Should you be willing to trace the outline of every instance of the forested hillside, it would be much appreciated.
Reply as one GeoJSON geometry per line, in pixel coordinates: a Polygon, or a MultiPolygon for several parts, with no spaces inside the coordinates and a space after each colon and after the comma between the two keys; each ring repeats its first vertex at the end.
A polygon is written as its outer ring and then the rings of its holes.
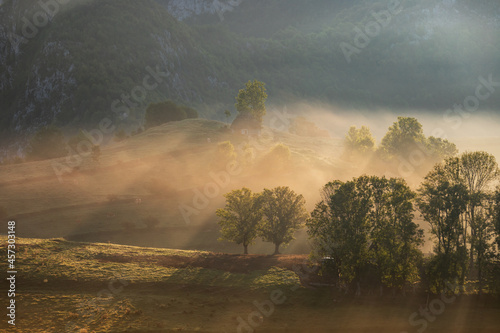
{"type": "MultiPolygon", "coordinates": [[[[91,127],[104,117],[111,117],[130,130],[142,125],[145,109],[149,103],[169,99],[197,108],[203,117],[224,119],[224,109],[234,109],[234,97],[245,81],[256,78],[267,84],[271,104],[284,104],[296,101],[316,101],[354,108],[427,109],[443,112],[474,92],[480,76],[499,81],[500,65],[497,59],[500,49],[500,10],[496,1],[484,1],[472,9],[468,0],[408,0],[394,3],[390,1],[330,1],[238,0],[222,1],[200,0],[181,1],[171,0],[76,0],[66,4],[48,1],[45,9],[35,0],[4,0],[0,7],[0,130],[3,142],[10,137],[26,137],[42,126],[50,124],[66,128],[91,127]]],[[[500,101],[500,95],[496,94],[480,104],[482,108],[494,108],[500,101]]]]}

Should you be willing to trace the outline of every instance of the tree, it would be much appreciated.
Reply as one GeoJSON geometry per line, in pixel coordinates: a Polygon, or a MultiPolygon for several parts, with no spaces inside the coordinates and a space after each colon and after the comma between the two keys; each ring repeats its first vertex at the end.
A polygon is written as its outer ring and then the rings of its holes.
{"type": "Polygon", "coordinates": [[[258,121],[262,124],[262,120],[266,113],[266,108],[265,103],[268,96],[266,92],[265,83],[255,80],[253,81],[247,81],[245,89],[240,89],[236,98],[237,104],[236,102],[235,106],[238,112],[243,113],[249,113],[258,121]]]}
{"type": "Polygon", "coordinates": [[[363,155],[369,153],[373,151],[375,147],[375,140],[373,137],[369,128],[363,125],[359,130],[355,126],[351,126],[348,132],[345,137],[344,142],[344,148],[347,155],[351,156],[352,154],[359,155],[363,155]]]}
{"type": "Polygon", "coordinates": [[[496,190],[493,197],[492,215],[493,225],[496,237],[497,251],[500,256],[500,185],[496,190]]]}
{"type": "Polygon", "coordinates": [[[375,259],[382,283],[389,287],[402,289],[407,282],[414,282],[418,280],[418,269],[417,264],[422,255],[419,247],[423,242],[423,231],[413,222],[414,216],[413,200],[416,196],[403,179],[391,178],[391,179],[371,177],[372,192],[374,207],[371,218],[372,228],[370,233],[375,259]]]}
{"type": "Polygon", "coordinates": [[[224,112],[225,116],[227,121],[229,121],[230,116],[231,118],[231,113],[230,111],[226,109],[224,112]]]}
{"type": "Polygon", "coordinates": [[[406,156],[414,150],[425,144],[425,135],[424,137],[422,126],[416,118],[408,117],[398,117],[398,121],[393,124],[381,141],[380,148],[384,154],[390,157],[393,156],[406,156]]]}
{"type": "Polygon", "coordinates": [[[168,101],[157,103],[153,103],[148,106],[146,110],[145,117],[145,129],[149,128],[173,121],[180,121],[186,119],[195,118],[199,117],[197,111],[191,108],[182,105],[178,105],[170,100],[166,100],[168,101]]]}
{"type": "Polygon", "coordinates": [[[311,214],[311,219],[307,222],[308,234],[315,242],[314,255],[321,257],[331,257],[338,268],[340,282],[346,284],[359,283],[362,274],[369,262],[369,239],[370,227],[369,214],[373,206],[368,176],[363,176],[347,182],[336,180],[325,185],[322,192],[322,199],[311,214]]]}
{"type": "Polygon", "coordinates": [[[279,246],[286,245],[294,239],[294,234],[296,230],[300,229],[302,225],[306,220],[308,214],[305,208],[305,201],[302,195],[298,195],[288,187],[278,187],[271,190],[265,188],[262,194],[262,211],[264,218],[259,230],[260,235],[264,241],[271,242],[275,245],[275,249],[274,254],[279,254],[279,246]]]}
{"type": "Polygon", "coordinates": [[[278,143],[270,149],[268,153],[263,157],[260,164],[261,164],[262,169],[268,171],[273,172],[286,170],[285,169],[290,166],[291,153],[289,148],[286,144],[278,143]]]}
{"type": "Polygon", "coordinates": [[[225,195],[226,201],[225,209],[218,209],[216,213],[220,219],[219,224],[221,228],[221,240],[228,240],[234,242],[239,245],[242,244],[244,248],[244,254],[248,254],[248,246],[253,243],[257,235],[257,228],[262,219],[262,212],[260,208],[261,204],[260,195],[252,193],[247,187],[240,190],[235,190],[225,195]]]}
{"type": "Polygon", "coordinates": [[[479,283],[481,287],[482,281],[481,276],[488,250],[489,228],[490,221],[486,218],[487,214],[488,190],[491,183],[498,177],[499,173],[498,165],[494,156],[484,152],[479,151],[475,152],[465,152],[459,158],[459,175],[463,180],[468,192],[467,213],[466,220],[470,229],[470,268],[474,267],[474,254],[477,254],[478,273],[479,283]]]}
{"type": "Polygon", "coordinates": [[[41,160],[55,158],[63,156],[66,154],[66,143],[63,134],[61,130],[53,126],[47,126],[49,127],[44,127],[37,131],[30,141],[29,145],[27,149],[27,158],[30,160],[41,160]]]}
{"type": "Polygon", "coordinates": [[[434,251],[435,255],[430,262],[429,268],[430,288],[439,293],[444,290],[446,282],[460,280],[460,285],[463,286],[467,269],[466,260],[467,255],[466,240],[466,231],[461,219],[466,210],[468,198],[467,188],[461,179],[456,174],[456,164],[450,163],[436,165],[432,171],[428,174],[418,190],[419,195],[417,200],[418,206],[423,217],[431,226],[431,231],[437,239],[434,251]]]}
{"type": "Polygon", "coordinates": [[[344,182],[338,180],[327,184],[323,189],[322,200],[316,206],[307,224],[309,235],[313,241],[313,256],[333,258],[338,270],[340,281],[345,284],[357,284],[373,275],[373,269],[378,273],[379,282],[387,286],[401,289],[406,283],[417,281],[417,263],[421,253],[418,247],[423,241],[423,233],[413,221],[413,201],[415,194],[402,179],[390,179],[375,177],[361,176],[350,181],[344,182]]]}
{"type": "Polygon", "coordinates": [[[432,156],[437,163],[444,159],[455,156],[459,152],[455,144],[448,141],[448,140],[431,136],[426,139],[426,145],[428,154],[432,156]]]}

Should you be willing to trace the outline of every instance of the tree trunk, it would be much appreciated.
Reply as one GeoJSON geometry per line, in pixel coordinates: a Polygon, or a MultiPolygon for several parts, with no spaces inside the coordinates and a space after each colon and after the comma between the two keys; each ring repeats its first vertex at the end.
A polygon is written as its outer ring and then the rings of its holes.
{"type": "Polygon", "coordinates": [[[482,266],[482,260],[481,260],[478,255],[478,290],[479,295],[482,295],[483,289],[482,266]]]}
{"type": "Polygon", "coordinates": [[[474,268],[474,256],[475,236],[476,238],[475,231],[475,208],[473,205],[471,208],[471,217],[470,226],[471,230],[470,249],[469,268],[469,272],[472,272],[474,268]]]}
{"type": "Polygon", "coordinates": [[[247,255],[248,253],[248,244],[244,244],[243,247],[244,245],[244,255],[247,255]]]}
{"type": "Polygon", "coordinates": [[[280,254],[279,250],[280,244],[275,244],[275,251],[273,255],[277,255],[280,254]]]}

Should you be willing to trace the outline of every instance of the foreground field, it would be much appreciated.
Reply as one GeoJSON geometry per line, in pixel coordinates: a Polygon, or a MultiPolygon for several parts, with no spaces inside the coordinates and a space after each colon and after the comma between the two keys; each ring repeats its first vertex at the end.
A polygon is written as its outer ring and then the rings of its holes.
{"type": "MultiPolygon", "coordinates": [[[[426,304],[427,298],[420,296],[390,298],[370,297],[353,300],[335,294],[327,287],[309,286],[305,273],[299,277],[293,269],[298,267],[304,273],[306,256],[240,256],[197,251],[187,251],[102,244],[68,242],[63,240],[18,239],[17,280],[17,332],[182,332],[416,332],[423,325],[410,326],[408,317],[426,304]]],[[[470,296],[460,296],[429,322],[425,332],[498,332],[500,307],[491,299],[480,299],[470,296]]],[[[1,320],[0,332],[15,331],[7,328],[6,321],[1,320]]],[[[1,236],[1,256],[5,257],[5,237],[1,236]]],[[[8,286],[2,282],[2,290],[8,286]]]]}

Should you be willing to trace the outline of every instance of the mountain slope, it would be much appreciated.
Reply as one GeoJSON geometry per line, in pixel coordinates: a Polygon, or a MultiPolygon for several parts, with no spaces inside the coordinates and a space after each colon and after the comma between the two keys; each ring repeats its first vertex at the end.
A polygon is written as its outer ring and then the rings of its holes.
{"type": "MultiPolygon", "coordinates": [[[[360,48],[358,29],[365,30],[377,23],[374,14],[387,10],[389,1],[263,0],[184,0],[122,0],[78,0],[59,6],[49,21],[43,24],[44,11],[36,0],[5,0],[0,7],[0,134],[4,147],[12,136],[23,143],[38,127],[49,124],[70,127],[93,127],[104,117],[110,117],[123,128],[131,130],[141,126],[145,108],[149,103],[169,98],[195,107],[206,117],[223,120],[223,110],[232,107],[236,93],[246,80],[256,78],[267,83],[271,104],[281,104],[301,100],[314,100],[349,107],[376,108],[410,108],[444,110],[473,94],[480,76],[492,75],[495,81],[500,81],[500,63],[496,60],[500,49],[500,10],[495,1],[485,1],[480,4],[467,0],[402,1],[399,9],[364,46],[360,48]],[[357,49],[347,62],[341,42],[357,49]],[[160,80],[151,82],[151,72],[157,73],[160,80]],[[29,23],[37,33],[27,34],[29,23]],[[33,26],[36,18],[40,27],[33,26]]],[[[500,101],[500,94],[495,94],[481,104],[481,108],[495,108],[500,101]]]]}

